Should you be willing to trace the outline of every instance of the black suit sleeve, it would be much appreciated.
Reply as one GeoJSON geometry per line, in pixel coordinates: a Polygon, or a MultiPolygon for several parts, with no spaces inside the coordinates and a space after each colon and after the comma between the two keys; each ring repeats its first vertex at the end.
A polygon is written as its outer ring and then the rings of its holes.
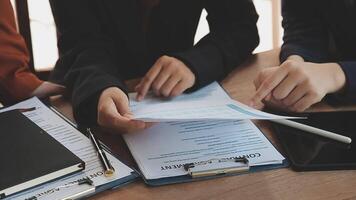
{"type": "Polygon", "coordinates": [[[281,62],[284,62],[289,56],[294,55],[298,55],[304,58],[304,60],[311,62],[326,62],[328,55],[328,32],[324,24],[321,19],[321,17],[317,10],[313,8],[312,4],[305,0],[282,0],[282,14],[283,18],[282,25],[284,29],[284,34],[283,38],[284,42],[282,46],[280,56],[281,62]]]}
{"type": "Polygon", "coordinates": [[[118,62],[115,57],[115,50],[112,39],[101,32],[99,23],[92,11],[89,3],[85,0],[51,0],[50,2],[59,34],[58,46],[60,53],[60,58],[57,63],[52,77],[55,81],[60,82],[66,86],[72,93],[72,99],[74,114],[79,123],[84,123],[89,124],[96,123],[97,113],[97,105],[99,96],[102,90],[108,87],[115,86],[124,90],[124,85],[120,78],[118,62]]]}
{"type": "Polygon", "coordinates": [[[196,83],[193,90],[204,86],[213,81],[222,79],[230,72],[247,58],[257,46],[259,42],[259,38],[256,24],[258,17],[254,6],[251,0],[207,0],[203,2],[208,14],[207,19],[209,24],[210,32],[204,37],[192,48],[186,51],[171,54],[189,66],[196,76],[196,83]]]}

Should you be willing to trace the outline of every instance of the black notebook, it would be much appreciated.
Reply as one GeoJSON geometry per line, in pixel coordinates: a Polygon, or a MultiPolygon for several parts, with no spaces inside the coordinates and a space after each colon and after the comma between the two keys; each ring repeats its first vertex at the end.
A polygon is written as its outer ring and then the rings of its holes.
{"type": "Polygon", "coordinates": [[[83,170],[85,166],[84,162],[56,140],[21,113],[15,110],[2,113],[0,113],[0,169],[0,199],[5,197],[30,188],[62,177],[83,170]]]}

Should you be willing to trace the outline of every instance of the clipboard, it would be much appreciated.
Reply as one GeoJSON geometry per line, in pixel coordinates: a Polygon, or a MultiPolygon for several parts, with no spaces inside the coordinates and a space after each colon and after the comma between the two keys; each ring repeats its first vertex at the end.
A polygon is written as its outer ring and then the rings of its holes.
{"type": "MultiPolygon", "coordinates": [[[[281,164],[271,164],[255,166],[250,166],[247,159],[245,158],[238,157],[233,160],[229,160],[232,161],[244,163],[246,165],[240,165],[236,170],[236,168],[228,173],[219,173],[223,169],[219,168],[212,168],[212,171],[218,172],[215,174],[208,174],[205,176],[198,176],[194,177],[190,174],[179,176],[163,178],[155,179],[146,179],[143,174],[141,176],[144,182],[149,186],[154,186],[152,187],[174,184],[185,183],[190,182],[207,180],[224,177],[240,175],[270,170],[278,169],[282,168],[286,168],[290,166],[290,162],[286,156],[281,164]]],[[[210,165],[212,160],[221,160],[221,158],[216,158],[211,160],[203,161],[201,162],[206,162],[206,166],[210,165]]],[[[191,163],[187,163],[184,165],[191,165],[191,163]]],[[[270,143],[276,148],[272,142],[270,143]]],[[[265,138],[270,141],[268,137],[265,138]]],[[[189,172],[186,168],[185,170],[189,172]]]]}
{"type": "MultiPolygon", "coordinates": [[[[229,173],[218,173],[214,175],[202,176],[195,177],[193,178],[190,174],[181,176],[171,177],[156,179],[146,179],[142,174],[142,177],[145,183],[150,186],[158,186],[174,184],[181,183],[185,183],[189,182],[206,180],[223,177],[239,175],[243,175],[244,174],[257,172],[276,169],[289,167],[289,163],[287,159],[286,159],[280,164],[274,164],[258,166],[254,166],[250,167],[250,165],[248,169],[243,169],[241,170],[237,169],[233,172],[229,173]]],[[[217,168],[213,170],[218,171],[223,170],[221,169],[217,168]]]]}

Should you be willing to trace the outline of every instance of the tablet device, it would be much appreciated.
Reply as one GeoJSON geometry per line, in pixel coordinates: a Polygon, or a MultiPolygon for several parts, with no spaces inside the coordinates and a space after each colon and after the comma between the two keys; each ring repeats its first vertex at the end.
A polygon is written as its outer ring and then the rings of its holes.
{"type": "Polygon", "coordinates": [[[307,119],[292,120],[294,121],[343,135],[350,137],[352,140],[352,144],[346,144],[342,143],[310,133],[283,125],[273,123],[273,127],[285,153],[290,162],[292,169],[299,171],[326,170],[333,170],[356,169],[356,111],[346,111],[342,112],[324,112],[303,114],[307,119]]]}

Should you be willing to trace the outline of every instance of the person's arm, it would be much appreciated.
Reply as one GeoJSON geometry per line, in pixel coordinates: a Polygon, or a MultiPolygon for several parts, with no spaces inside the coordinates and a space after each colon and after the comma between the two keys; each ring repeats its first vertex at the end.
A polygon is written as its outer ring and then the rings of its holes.
{"type": "Polygon", "coordinates": [[[160,57],[146,74],[141,81],[136,87],[137,95],[137,100],[142,100],[151,88],[157,96],[174,97],[186,91],[193,91],[202,87],[213,81],[218,81],[225,77],[229,72],[243,62],[248,57],[258,44],[259,40],[256,24],[258,17],[253,4],[251,0],[223,0],[219,1],[209,0],[204,0],[201,6],[207,9],[210,32],[193,47],[181,52],[172,52],[167,55],[160,57]]]}
{"type": "Polygon", "coordinates": [[[208,14],[207,19],[209,23],[210,32],[204,37],[192,48],[185,51],[171,54],[173,56],[184,62],[194,73],[196,77],[195,84],[192,89],[196,89],[202,87],[215,80],[222,80],[226,75],[243,62],[250,56],[259,43],[259,38],[256,24],[258,17],[254,6],[251,0],[204,0],[204,6],[208,14]]]}
{"type": "MultiPolygon", "coordinates": [[[[318,63],[328,62],[328,45],[329,41],[327,28],[320,18],[319,13],[310,6],[308,10],[308,1],[298,0],[282,0],[282,10],[284,34],[283,38],[284,42],[282,46],[280,57],[282,63],[286,60],[293,60],[297,56],[302,57],[304,61],[318,63]]],[[[356,61],[341,61],[337,63],[344,73],[346,77],[346,83],[342,91],[337,93],[336,95],[338,99],[356,101],[356,61]]]]}
{"type": "Polygon", "coordinates": [[[323,99],[326,94],[338,93],[344,91],[346,83],[346,75],[343,69],[356,71],[350,67],[343,67],[341,64],[328,62],[328,30],[317,10],[312,3],[301,0],[283,0],[282,9],[284,33],[284,43],[282,47],[280,57],[281,61],[281,65],[263,70],[259,74],[254,82],[257,90],[254,96],[251,100],[251,105],[257,105],[261,100],[289,110],[301,112],[323,99]]]}
{"type": "Polygon", "coordinates": [[[115,48],[115,42],[102,31],[101,25],[96,18],[95,14],[101,7],[93,5],[94,1],[80,0],[50,0],[51,5],[55,20],[60,36],[58,44],[61,56],[56,65],[55,72],[53,78],[64,78],[63,82],[67,88],[72,92],[72,102],[74,115],[78,123],[83,126],[91,126],[98,124],[116,133],[125,133],[142,129],[148,125],[141,121],[133,120],[129,107],[128,98],[123,81],[119,79],[121,67],[128,67],[120,65],[115,48]]]}
{"type": "Polygon", "coordinates": [[[11,102],[20,100],[29,97],[36,88],[42,84],[42,81],[37,78],[28,68],[29,58],[29,54],[27,48],[23,39],[16,29],[15,19],[12,6],[9,0],[1,0],[0,3],[0,95],[3,101],[7,102],[11,102]]]}
{"type": "Polygon", "coordinates": [[[321,17],[316,9],[313,9],[314,5],[308,1],[302,0],[282,0],[282,15],[283,19],[282,24],[284,30],[283,43],[281,50],[280,57],[281,63],[294,56],[298,56],[302,57],[305,61],[310,62],[314,62],[318,63],[326,61],[328,56],[328,31],[321,19],[321,17]]]}
{"type": "Polygon", "coordinates": [[[334,96],[338,98],[339,100],[344,101],[344,100],[352,102],[356,102],[356,61],[342,61],[337,63],[339,64],[339,65],[343,71],[346,77],[346,82],[344,87],[341,92],[336,93],[334,96]]]}

